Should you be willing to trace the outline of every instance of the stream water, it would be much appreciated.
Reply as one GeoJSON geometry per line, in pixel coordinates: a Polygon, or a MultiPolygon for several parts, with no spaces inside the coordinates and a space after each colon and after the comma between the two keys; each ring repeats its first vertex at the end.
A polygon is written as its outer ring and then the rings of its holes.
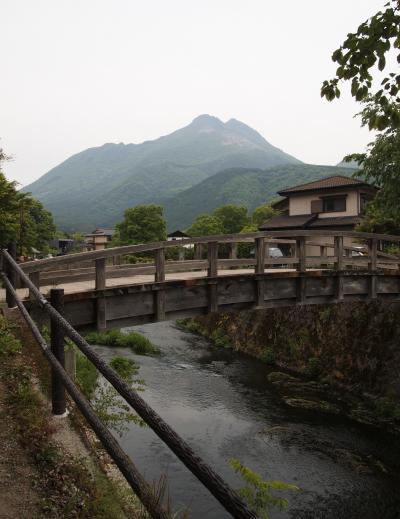
{"type": "MultiPolygon", "coordinates": [[[[107,360],[116,354],[133,358],[140,366],[139,376],[147,382],[143,397],[220,475],[236,489],[244,484],[227,463],[228,459],[235,458],[267,479],[275,479],[295,484],[300,488],[299,492],[286,494],[290,504],[286,511],[271,510],[271,519],[285,518],[314,519],[400,519],[399,454],[390,443],[343,420],[305,414],[283,406],[267,381],[268,368],[261,362],[245,355],[226,350],[219,350],[202,338],[180,330],[171,321],[132,328],[144,334],[161,349],[161,355],[154,357],[137,356],[129,350],[103,347],[95,347],[107,360]]],[[[119,441],[149,481],[157,480],[162,472],[168,475],[170,496],[175,510],[189,508],[193,519],[222,519],[230,516],[157,437],[150,429],[131,425],[119,441]]]]}

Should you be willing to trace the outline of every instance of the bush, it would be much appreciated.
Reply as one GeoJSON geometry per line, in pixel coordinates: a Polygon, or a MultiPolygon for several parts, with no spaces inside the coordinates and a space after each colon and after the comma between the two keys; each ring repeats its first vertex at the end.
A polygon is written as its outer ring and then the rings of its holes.
{"type": "Polygon", "coordinates": [[[134,331],[127,333],[123,333],[118,330],[109,330],[104,332],[92,332],[86,335],[86,340],[91,344],[110,346],[115,347],[130,347],[136,354],[143,355],[159,354],[159,349],[148,339],[139,333],[134,331]]]}
{"type": "Polygon", "coordinates": [[[276,354],[272,349],[268,348],[269,349],[265,349],[260,358],[262,361],[263,362],[267,364],[275,364],[276,360],[276,354]]]}
{"type": "Polygon", "coordinates": [[[308,376],[313,377],[318,377],[321,373],[321,362],[319,358],[315,357],[311,357],[308,359],[308,363],[305,372],[308,376]]]}
{"type": "Polygon", "coordinates": [[[98,384],[99,373],[96,368],[86,356],[76,350],[76,378],[79,386],[84,394],[89,400],[93,397],[98,384]]]}
{"type": "Polygon", "coordinates": [[[247,503],[249,507],[257,513],[261,519],[270,519],[269,512],[271,508],[277,508],[284,511],[288,505],[288,500],[274,495],[275,492],[290,491],[296,491],[300,490],[297,486],[280,481],[275,480],[271,481],[266,481],[257,473],[242,464],[239,460],[233,458],[229,460],[229,464],[237,474],[238,473],[246,484],[245,487],[239,490],[239,494],[247,503]]]}

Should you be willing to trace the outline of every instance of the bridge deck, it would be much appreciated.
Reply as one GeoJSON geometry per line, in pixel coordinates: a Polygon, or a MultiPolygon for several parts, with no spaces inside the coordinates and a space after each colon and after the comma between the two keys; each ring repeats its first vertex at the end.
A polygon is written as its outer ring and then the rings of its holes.
{"type": "MultiPolygon", "coordinates": [[[[43,294],[47,294],[53,287],[63,288],[66,294],[72,294],[95,290],[95,279],[87,281],[79,281],[67,283],[63,283],[41,286],[40,290],[43,294]]],[[[123,286],[140,285],[154,282],[154,274],[143,275],[135,275],[107,279],[107,288],[119,286],[123,286]]],[[[207,276],[207,270],[169,273],[165,275],[166,281],[179,280],[186,280],[203,278],[207,276]]],[[[242,269],[237,270],[219,269],[218,276],[226,276],[250,274],[254,274],[254,269],[242,269]]],[[[28,298],[28,288],[17,289],[19,298],[28,298]]],[[[266,269],[264,273],[273,272],[286,272],[295,271],[292,269],[266,269]]],[[[0,302],[5,302],[5,289],[0,289],[0,302]]]]}

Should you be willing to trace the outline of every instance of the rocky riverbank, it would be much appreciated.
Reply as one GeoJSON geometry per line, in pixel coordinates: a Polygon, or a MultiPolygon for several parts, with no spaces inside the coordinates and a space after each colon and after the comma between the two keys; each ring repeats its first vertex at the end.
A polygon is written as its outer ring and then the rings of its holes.
{"type": "Polygon", "coordinates": [[[259,310],[239,313],[213,314],[186,322],[185,326],[213,340],[218,347],[230,347],[261,359],[271,367],[276,367],[276,371],[267,370],[266,375],[271,385],[287,406],[308,411],[345,416],[353,421],[397,435],[400,431],[400,304],[368,303],[345,303],[334,305],[259,310]]]}

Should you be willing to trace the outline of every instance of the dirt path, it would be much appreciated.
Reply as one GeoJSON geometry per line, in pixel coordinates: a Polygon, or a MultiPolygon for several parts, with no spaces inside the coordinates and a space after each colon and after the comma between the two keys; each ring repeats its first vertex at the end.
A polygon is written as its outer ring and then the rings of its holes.
{"type": "Polygon", "coordinates": [[[17,439],[15,424],[7,409],[5,389],[4,384],[0,381],[0,519],[25,519],[37,517],[39,513],[39,504],[40,498],[34,487],[35,480],[37,479],[38,475],[35,469],[30,463],[26,453],[19,443],[17,439]]]}

